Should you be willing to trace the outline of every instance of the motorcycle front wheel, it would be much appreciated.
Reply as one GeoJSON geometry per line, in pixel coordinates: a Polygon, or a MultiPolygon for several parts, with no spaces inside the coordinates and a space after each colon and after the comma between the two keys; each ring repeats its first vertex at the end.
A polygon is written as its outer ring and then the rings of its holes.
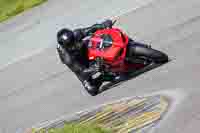
{"type": "Polygon", "coordinates": [[[141,43],[133,42],[135,43],[132,42],[128,44],[127,51],[127,58],[132,59],[142,59],[147,61],[151,61],[152,62],[161,64],[165,63],[169,61],[168,56],[164,53],[158,50],[154,49],[147,45],[141,43]]]}

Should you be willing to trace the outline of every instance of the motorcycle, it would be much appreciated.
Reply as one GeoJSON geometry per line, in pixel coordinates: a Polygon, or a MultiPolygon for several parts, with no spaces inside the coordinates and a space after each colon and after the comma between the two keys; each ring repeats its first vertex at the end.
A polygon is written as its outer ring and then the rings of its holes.
{"type": "MultiPolygon", "coordinates": [[[[168,56],[164,53],[158,50],[151,48],[151,46],[138,42],[136,42],[133,40],[120,29],[111,27],[113,28],[98,30],[94,33],[88,38],[87,38],[83,41],[88,41],[88,59],[90,64],[98,63],[100,67],[99,71],[92,75],[91,81],[99,88],[100,88],[101,84],[98,85],[99,82],[109,82],[113,84],[117,84],[118,83],[129,79],[133,73],[140,72],[138,71],[144,70],[151,67],[153,65],[160,65],[165,63],[169,61],[168,56]],[[112,61],[115,60],[114,62],[112,61]]],[[[89,94],[93,96],[97,95],[99,93],[99,89],[94,89],[96,90],[87,90],[89,94]]],[[[114,21],[113,26],[114,24],[116,21],[114,21]]]]}

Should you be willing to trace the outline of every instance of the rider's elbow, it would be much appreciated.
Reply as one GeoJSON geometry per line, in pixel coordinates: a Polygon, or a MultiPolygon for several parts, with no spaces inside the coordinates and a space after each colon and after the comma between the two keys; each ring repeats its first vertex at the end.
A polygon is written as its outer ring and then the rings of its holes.
{"type": "Polygon", "coordinates": [[[75,40],[77,41],[75,42],[79,42],[85,37],[84,32],[82,29],[77,29],[73,31],[75,40]]]}

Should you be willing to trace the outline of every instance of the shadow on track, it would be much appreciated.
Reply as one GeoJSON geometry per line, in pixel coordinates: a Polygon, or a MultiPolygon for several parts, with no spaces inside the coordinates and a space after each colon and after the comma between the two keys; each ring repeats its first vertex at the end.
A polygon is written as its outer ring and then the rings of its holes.
{"type": "Polygon", "coordinates": [[[122,83],[137,77],[144,73],[159,67],[165,64],[170,62],[172,60],[169,60],[169,61],[163,64],[151,64],[151,65],[144,68],[131,73],[127,76],[125,77],[128,77],[122,80],[119,80],[112,82],[107,83],[101,87],[98,94],[102,93],[107,90],[111,89],[117,86],[122,84],[122,83]]]}

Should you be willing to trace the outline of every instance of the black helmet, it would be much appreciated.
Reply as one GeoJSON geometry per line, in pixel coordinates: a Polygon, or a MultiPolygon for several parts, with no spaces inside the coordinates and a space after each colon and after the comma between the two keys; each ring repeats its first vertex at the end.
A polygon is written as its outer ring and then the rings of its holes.
{"type": "Polygon", "coordinates": [[[68,29],[64,28],[64,29],[59,30],[57,34],[57,41],[59,44],[65,48],[72,46],[72,45],[74,41],[74,36],[72,31],[68,29]]]}

